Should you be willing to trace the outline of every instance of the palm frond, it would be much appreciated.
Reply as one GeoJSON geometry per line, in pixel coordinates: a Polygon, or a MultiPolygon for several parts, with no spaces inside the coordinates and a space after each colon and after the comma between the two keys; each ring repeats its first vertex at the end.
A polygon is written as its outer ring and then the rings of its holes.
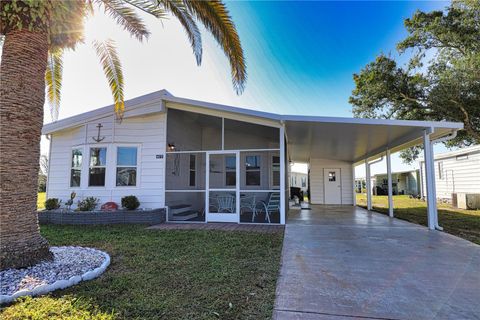
{"type": "Polygon", "coordinates": [[[134,37],[141,41],[148,37],[150,33],[149,32],[143,21],[137,14],[134,9],[133,9],[128,6],[126,6],[122,0],[97,0],[104,8],[106,13],[134,37]]]}
{"type": "Polygon", "coordinates": [[[121,64],[119,59],[114,40],[109,39],[103,42],[99,41],[92,41],[97,54],[100,59],[101,64],[110,87],[114,101],[116,115],[118,119],[122,119],[124,111],[124,79],[121,64]]]}
{"type": "Polygon", "coordinates": [[[164,18],[166,17],[166,13],[164,9],[159,5],[159,1],[157,0],[121,0],[124,2],[129,4],[134,7],[138,9],[154,16],[157,18],[164,18]]]}
{"type": "Polygon", "coordinates": [[[225,5],[220,0],[205,1],[187,0],[183,0],[188,10],[201,21],[204,25],[212,34],[222,48],[228,59],[231,67],[231,72],[233,85],[239,95],[243,92],[247,78],[246,63],[240,40],[234,24],[225,5]]]}
{"type": "Polygon", "coordinates": [[[52,121],[56,121],[58,119],[61,97],[62,78],[63,72],[62,51],[58,50],[53,52],[49,52],[46,73],[45,72],[46,91],[47,101],[49,105],[52,121]]]}
{"type": "Polygon", "coordinates": [[[199,29],[194,19],[182,1],[178,0],[157,0],[162,4],[166,11],[171,12],[179,21],[182,25],[188,37],[194,54],[196,59],[197,65],[200,65],[202,60],[202,43],[201,34],[199,29]]]}

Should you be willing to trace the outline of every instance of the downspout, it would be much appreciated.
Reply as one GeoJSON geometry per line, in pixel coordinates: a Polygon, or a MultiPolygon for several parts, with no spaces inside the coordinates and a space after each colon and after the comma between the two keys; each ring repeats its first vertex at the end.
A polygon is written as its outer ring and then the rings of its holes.
{"type": "MultiPolygon", "coordinates": [[[[433,150],[433,144],[439,142],[445,142],[455,138],[457,135],[457,131],[459,130],[455,130],[450,134],[448,135],[431,141],[432,148],[433,150]]],[[[438,222],[438,209],[436,209],[435,225],[435,229],[441,231],[443,231],[443,227],[440,226],[438,222]]],[[[436,195],[436,186],[435,188],[435,197],[436,195]]],[[[436,205],[436,198],[435,200],[435,207],[436,205]]],[[[435,157],[434,160],[435,162],[435,157]]]]}

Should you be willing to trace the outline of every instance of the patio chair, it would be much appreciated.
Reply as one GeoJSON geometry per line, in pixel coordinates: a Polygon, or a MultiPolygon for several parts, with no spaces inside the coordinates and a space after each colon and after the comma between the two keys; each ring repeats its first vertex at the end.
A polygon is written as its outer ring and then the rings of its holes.
{"type": "Polygon", "coordinates": [[[252,222],[254,222],[254,219],[257,213],[257,208],[256,195],[251,195],[253,196],[245,196],[241,198],[240,203],[240,213],[242,213],[242,209],[246,209],[250,212],[252,213],[252,222]]]}
{"type": "Polygon", "coordinates": [[[217,212],[220,213],[225,212],[234,213],[236,210],[235,197],[231,195],[220,195],[216,197],[215,197],[217,204],[217,212]]]}
{"type": "Polygon", "coordinates": [[[263,201],[260,201],[263,207],[260,211],[264,210],[265,212],[265,220],[268,220],[268,223],[271,223],[270,216],[271,213],[280,210],[280,194],[278,193],[270,193],[269,197],[267,202],[263,201]]]}

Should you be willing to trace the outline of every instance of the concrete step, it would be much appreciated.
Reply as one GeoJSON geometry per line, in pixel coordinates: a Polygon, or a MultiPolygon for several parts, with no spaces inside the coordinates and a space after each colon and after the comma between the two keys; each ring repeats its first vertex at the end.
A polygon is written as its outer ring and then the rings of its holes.
{"type": "Polygon", "coordinates": [[[192,219],[198,217],[198,213],[197,211],[189,210],[190,211],[185,211],[178,213],[172,214],[172,221],[184,221],[192,219]]]}
{"type": "Polygon", "coordinates": [[[170,212],[172,215],[179,214],[184,212],[191,211],[191,205],[185,204],[179,204],[181,205],[177,205],[171,206],[169,208],[170,212]]]}

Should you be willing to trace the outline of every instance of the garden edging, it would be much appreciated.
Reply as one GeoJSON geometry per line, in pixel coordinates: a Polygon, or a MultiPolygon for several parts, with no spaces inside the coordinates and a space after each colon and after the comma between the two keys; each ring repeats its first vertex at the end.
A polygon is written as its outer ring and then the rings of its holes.
{"type": "Polygon", "coordinates": [[[41,295],[60,289],[64,289],[72,286],[77,284],[82,281],[87,281],[96,278],[102,274],[110,264],[110,256],[106,252],[95,249],[89,249],[102,254],[105,259],[100,266],[92,270],[90,270],[80,275],[73,276],[68,279],[62,279],[58,280],[53,283],[40,285],[32,289],[28,290],[20,290],[11,295],[0,295],[0,305],[3,304],[9,303],[22,296],[34,296],[41,295]]]}
{"type": "Polygon", "coordinates": [[[82,225],[91,225],[122,224],[159,224],[165,222],[166,216],[165,208],[158,208],[160,209],[146,210],[135,210],[131,211],[127,210],[107,211],[94,211],[90,212],[74,211],[50,210],[39,211],[38,214],[39,224],[59,224],[82,225]]]}

